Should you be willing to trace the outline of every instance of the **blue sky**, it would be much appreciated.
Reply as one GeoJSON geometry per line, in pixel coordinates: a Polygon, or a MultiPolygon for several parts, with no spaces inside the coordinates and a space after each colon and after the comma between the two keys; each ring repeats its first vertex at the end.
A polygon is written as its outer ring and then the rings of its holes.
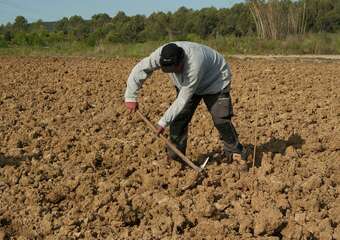
{"type": "Polygon", "coordinates": [[[106,13],[113,17],[118,11],[123,11],[128,15],[134,15],[139,14],[148,15],[156,11],[176,11],[179,7],[184,6],[188,8],[199,9],[206,7],[226,8],[245,0],[170,0],[96,0],[44,0],[0,0],[0,24],[5,24],[8,22],[14,22],[15,16],[22,15],[30,22],[40,19],[47,21],[53,21],[61,19],[63,17],[67,17],[75,15],[79,15],[86,19],[90,19],[94,14],[101,13],[106,13]]]}

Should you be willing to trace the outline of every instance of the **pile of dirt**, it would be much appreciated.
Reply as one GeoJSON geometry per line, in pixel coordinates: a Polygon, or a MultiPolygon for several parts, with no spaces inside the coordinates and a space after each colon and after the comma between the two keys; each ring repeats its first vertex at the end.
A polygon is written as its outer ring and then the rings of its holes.
{"type": "MultiPolygon", "coordinates": [[[[217,131],[213,127],[211,118],[204,105],[200,105],[191,122],[188,157],[198,163],[208,154],[212,159],[207,166],[207,176],[197,181],[195,171],[176,162],[168,162],[162,142],[153,135],[138,115],[128,113],[123,104],[123,95],[128,75],[137,59],[63,58],[29,57],[25,58],[1,57],[0,65],[0,239],[207,239],[340,239],[340,142],[339,135],[340,98],[340,62],[284,60],[230,60],[233,73],[232,96],[236,115],[234,121],[242,142],[246,144],[255,142],[255,121],[258,116],[257,153],[255,172],[237,163],[226,163],[221,156],[222,148],[217,131]],[[259,99],[259,109],[255,106],[259,99]]],[[[145,84],[140,94],[141,111],[155,123],[175,98],[175,92],[167,76],[156,71],[145,84]]]]}

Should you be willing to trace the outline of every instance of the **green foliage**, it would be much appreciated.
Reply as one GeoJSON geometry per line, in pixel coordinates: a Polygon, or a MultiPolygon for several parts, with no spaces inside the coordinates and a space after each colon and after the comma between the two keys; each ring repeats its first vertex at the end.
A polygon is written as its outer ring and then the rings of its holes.
{"type": "Polygon", "coordinates": [[[162,27],[166,29],[166,33],[171,37],[176,36],[185,36],[190,33],[195,26],[195,19],[194,12],[192,9],[188,9],[184,7],[180,7],[174,14],[166,16],[166,19],[163,19],[163,22],[162,27]]]}
{"type": "Polygon", "coordinates": [[[337,47],[337,40],[340,36],[336,34],[324,34],[318,33],[320,34],[316,34],[310,35],[312,34],[306,35],[304,41],[300,42],[300,47],[303,51],[304,53],[315,54],[337,54],[339,49],[339,44],[337,47]]]}
{"type": "Polygon", "coordinates": [[[46,35],[46,40],[47,46],[52,46],[57,43],[64,42],[68,41],[65,38],[65,34],[63,32],[59,31],[57,32],[52,32],[48,33],[47,37],[46,35]]]}
{"type": "Polygon", "coordinates": [[[141,38],[146,40],[150,40],[153,41],[163,39],[169,36],[170,32],[171,32],[170,27],[170,16],[162,12],[157,12],[159,13],[154,13],[149,16],[145,21],[145,25],[144,29],[141,34],[141,38]]]}
{"type": "Polygon", "coordinates": [[[90,27],[89,26],[84,20],[81,16],[79,16],[75,15],[75,16],[70,17],[68,21],[68,32],[70,33],[71,37],[71,39],[78,41],[86,39],[90,31],[90,27]]]}
{"type": "Polygon", "coordinates": [[[29,27],[30,31],[35,32],[47,32],[47,30],[42,20],[38,20],[37,22],[32,23],[29,27]]]}
{"type": "Polygon", "coordinates": [[[0,35],[0,48],[7,48],[8,46],[8,44],[3,35],[0,35]]]}
{"type": "Polygon", "coordinates": [[[17,32],[16,34],[15,32],[13,39],[10,41],[16,45],[22,46],[26,46],[28,42],[27,36],[26,36],[27,34],[23,32],[17,32]]]}
{"type": "Polygon", "coordinates": [[[46,46],[45,42],[44,41],[44,37],[41,35],[45,34],[43,33],[31,32],[33,33],[28,33],[26,36],[26,42],[28,46],[46,46]]]}
{"type": "Polygon", "coordinates": [[[16,31],[26,31],[28,28],[28,23],[26,19],[22,16],[17,16],[13,25],[13,29],[16,31]]]}
{"type": "Polygon", "coordinates": [[[92,30],[94,30],[94,31],[99,28],[101,28],[110,23],[112,19],[111,18],[108,14],[97,14],[92,16],[91,23],[92,30]]]}
{"type": "Polygon", "coordinates": [[[121,42],[136,42],[140,41],[144,27],[145,17],[140,15],[137,15],[132,17],[128,20],[126,16],[124,15],[117,16],[113,19],[114,22],[113,29],[108,35],[107,40],[114,43],[121,42]]]}
{"type": "Polygon", "coordinates": [[[13,38],[13,36],[12,32],[7,30],[6,32],[5,30],[5,32],[3,36],[3,37],[6,42],[10,42],[13,38]]]}
{"type": "Polygon", "coordinates": [[[229,34],[233,34],[237,36],[245,36],[252,35],[255,31],[255,24],[251,15],[250,10],[248,5],[242,4],[236,4],[231,8],[231,12],[228,17],[225,21],[229,22],[233,30],[229,32],[229,34]]]}
{"type": "Polygon", "coordinates": [[[68,34],[68,30],[69,30],[68,28],[69,22],[68,18],[65,17],[61,19],[61,20],[56,23],[55,27],[55,31],[60,31],[64,33],[64,34],[68,34]]]}
{"type": "Polygon", "coordinates": [[[211,35],[215,35],[215,30],[218,22],[217,9],[212,7],[213,8],[205,8],[199,11],[195,22],[194,28],[196,31],[202,38],[206,38],[211,35]]]}
{"type": "Polygon", "coordinates": [[[319,32],[323,31],[328,32],[335,32],[340,30],[340,0],[302,0],[302,2],[306,4],[307,12],[307,25],[308,31],[319,32]]]}
{"type": "Polygon", "coordinates": [[[195,42],[200,42],[201,40],[200,36],[196,34],[190,33],[192,34],[188,34],[185,40],[195,42]]]}
{"type": "Polygon", "coordinates": [[[213,46],[224,51],[238,53],[253,53],[267,51],[282,53],[295,51],[299,52],[320,53],[318,52],[331,53],[339,49],[339,40],[328,34],[312,34],[310,38],[308,34],[304,42],[298,37],[288,33],[287,39],[283,38],[279,41],[259,40],[256,35],[257,25],[250,10],[250,2],[259,1],[264,5],[279,1],[283,13],[291,11],[293,5],[306,10],[305,23],[306,33],[333,33],[340,32],[340,0],[247,0],[245,3],[236,4],[230,8],[218,9],[212,7],[195,10],[182,7],[173,13],[156,12],[147,17],[142,15],[128,16],[122,11],[112,17],[104,13],[93,15],[90,20],[85,20],[79,16],[65,17],[54,23],[46,23],[40,20],[29,24],[23,16],[16,17],[14,23],[0,26],[1,46],[18,47],[43,47],[52,49],[56,46],[60,46],[81,49],[99,49],[104,46],[106,47],[112,44],[126,46],[131,43],[131,46],[143,46],[149,42],[155,43],[179,40],[185,40],[199,42],[207,42],[213,46]]]}

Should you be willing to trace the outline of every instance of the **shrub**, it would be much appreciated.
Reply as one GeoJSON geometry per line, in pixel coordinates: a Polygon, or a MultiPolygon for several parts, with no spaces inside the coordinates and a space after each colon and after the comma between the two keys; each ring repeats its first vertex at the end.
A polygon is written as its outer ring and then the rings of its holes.
{"type": "Polygon", "coordinates": [[[0,48],[7,48],[8,46],[8,44],[3,35],[0,35],[0,48]]]}

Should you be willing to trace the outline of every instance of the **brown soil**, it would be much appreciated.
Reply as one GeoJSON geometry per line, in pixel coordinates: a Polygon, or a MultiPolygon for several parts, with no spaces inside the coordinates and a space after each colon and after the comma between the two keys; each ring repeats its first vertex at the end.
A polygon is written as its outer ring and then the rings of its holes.
{"type": "MultiPolygon", "coordinates": [[[[188,167],[182,168],[180,163],[167,161],[162,142],[156,138],[137,115],[128,113],[122,103],[127,76],[137,60],[85,58],[23,58],[1,57],[0,65],[0,239],[340,239],[340,141],[339,137],[340,99],[340,62],[306,62],[295,60],[230,60],[234,76],[232,94],[236,116],[234,121],[243,143],[254,143],[255,120],[258,115],[257,158],[255,172],[237,163],[225,163],[220,155],[222,147],[205,106],[201,104],[191,124],[188,157],[198,164],[208,153],[213,159],[207,164],[207,176],[195,182],[196,174],[188,167]],[[260,99],[258,112],[256,108],[257,85],[260,90],[260,99]]],[[[175,93],[166,75],[157,72],[146,82],[140,98],[141,110],[155,123],[174,98],[175,93]]]]}

